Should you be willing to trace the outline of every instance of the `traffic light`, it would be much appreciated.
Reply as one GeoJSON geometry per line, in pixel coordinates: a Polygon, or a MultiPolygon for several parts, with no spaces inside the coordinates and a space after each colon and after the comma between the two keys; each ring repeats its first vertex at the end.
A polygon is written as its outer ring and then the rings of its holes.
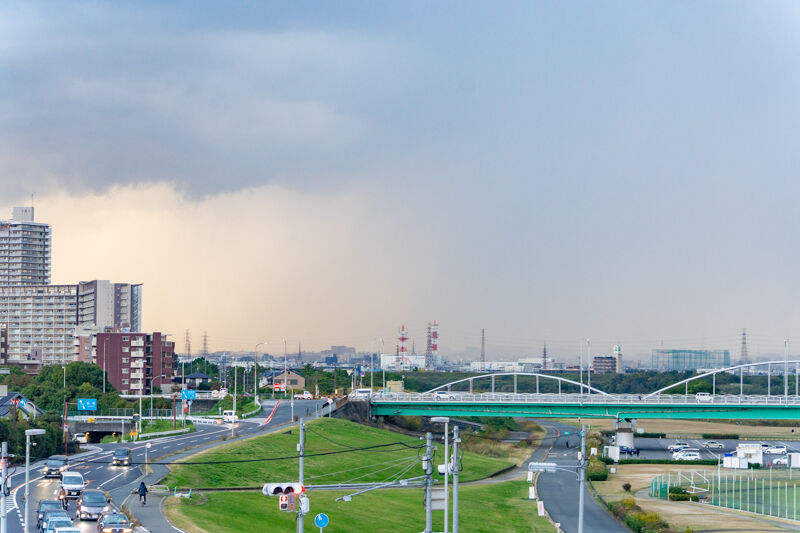
{"type": "Polygon", "coordinates": [[[289,499],[288,495],[282,494],[279,497],[279,510],[282,511],[288,511],[289,509],[289,499]]]}
{"type": "Polygon", "coordinates": [[[268,483],[263,486],[262,492],[265,496],[286,495],[291,494],[298,495],[305,492],[304,486],[296,482],[286,482],[284,483],[268,483]]]}
{"type": "Polygon", "coordinates": [[[310,501],[308,497],[304,495],[300,495],[299,499],[300,503],[300,513],[304,515],[309,513],[310,509],[310,501]]]}

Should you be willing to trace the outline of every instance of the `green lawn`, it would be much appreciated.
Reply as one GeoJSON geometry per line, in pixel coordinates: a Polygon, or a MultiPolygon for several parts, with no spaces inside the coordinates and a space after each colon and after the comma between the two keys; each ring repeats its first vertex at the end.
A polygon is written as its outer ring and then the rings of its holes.
{"type": "MultiPolygon", "coordinates": [[[[202,415],[219,416],[222,411],[229,410],[233,410],[233,397],[229,395],[218,402],[210,409],[202,413],[193,413],[193,415],[202,415]]],[[[238,416],[242,417],[243,414],[251,411],[259,406],[253,401],[253,398],[246,398],[238,395],[236,410],[238,416]]]]}
{"type": "MultiPolygon", "coordinates": [[[[314,533],[320,530],[313,525],[314,516],[322,511],[330,517],[330,524],[325,528],[324,533],[420,532],[424,530],[425,516],[423,505],[423,488],[378,490],[354,497],[351,502],[334,502],[335,498],[346,493],[327,491],[309,492],[310,512],[304,520],[304,531],[314,533]]],[[[279,511],[277,497],[267,497],[255,492],[235,493],[207,493],[191,502],[181,498],[168,498],[166,508],[167,516],[179,527],[192,533],[237,533],[245,531],[294,531],[296,514],[279,511]],[[198,502],[207,498],[203,504],[198,502]]],[[[489,533],[554,532],[555,528],[544,517],[538,517],[535,501],[524,500],[528,491],[528,483],[521,481],[511,481],[490,485],[462,486],[459,490],[459,530],[465,533],[489,533]]],[[[433,511],[433,530],[443,531],[443,511],[433,511]]]]}
{"type": "MultiPolygon", "coordinates": [[[[415,449],[425,444],[423,440],[341,419],[320,419],[307,424],[305,454],[305,475],[307,484],[325,484],[337,482],[372,482],[383,481],[407,468],[408,472],[402,477],[411,477],[423,475],[418,457],[424,455],[424,449],[415,449]],[[398,442],[406,444],[353,452],[336,453],[314,457],[314,453],[341,452],[353,447],[357,448],[398,442]]],[[[218,464],[171,466],[172,471],[163,482],[171,487],[256,487],[268,482],[290,481],[298,477],[298,459],[289,459],[257,461],[252,460],[295,456],[299,430],[295,428],[291,431],[271,434],[221,446],[193,456],[187,462],[222,462],[218,464]],[[248,461],[231,463],[227,461],[248,461]]],[[[510,460],[465,453],[462,459],[462,480],[483,478],[512,464],[510,460]]],[[[435,459],[436,463],[443,462],[443,446],[438,445],[435,459]]]]}
{"type": "MultiPolygon", "coordinates": [[[[172,420],[142,420],[142,434],[151,433],[170,431],[174,429],[172,420]]],[[[177,424],[176,429],[180,430],[184,428],[181,418],[177,418],[176,421],[177,424]]],[[[193,424],[190,422],[186,422],[186,427],[194,428],[193,424]]]]}

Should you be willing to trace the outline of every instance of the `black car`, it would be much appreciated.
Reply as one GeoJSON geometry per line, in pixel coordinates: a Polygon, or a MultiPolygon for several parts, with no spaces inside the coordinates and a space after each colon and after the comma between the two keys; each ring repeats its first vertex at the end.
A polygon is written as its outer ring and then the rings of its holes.
{"type": "Polygon", "coordinates": [[[109,513],[104,513],[99,517],[97,528],[98,533],[132,533],[132,526],[126,515],[119,513],[115,510],[109,513]]]}
{"type": "Polygon", "coordinates": [[[37,519],[37,527],[41,528],[41,523],[44,516],[48,511],[55,510],[62,510],[61,503],[57,500],[39,500],[36,511],[37,519]]]}
{"type": "Polygon", "coordinates": [[[62,472],[68,469],[68,461],[66,456],[62,455],[55,455],[48,458],[42,470],[43,477],[60,477],[62,472]]]}
{"type": "Polygon", "coordinates": [[[119,448],[114,451],[112,459],[112,465],[117,466],[130,466],[131,462],[130,449],[126,448],[119,448]]]}
{"type": "Polygon", "coordinates": [[[620,449],[619,450],[620,454],[639,455],[639,450],[635,448],[628,447],[628,446],[623,445],[618,448],[620,449]]]}

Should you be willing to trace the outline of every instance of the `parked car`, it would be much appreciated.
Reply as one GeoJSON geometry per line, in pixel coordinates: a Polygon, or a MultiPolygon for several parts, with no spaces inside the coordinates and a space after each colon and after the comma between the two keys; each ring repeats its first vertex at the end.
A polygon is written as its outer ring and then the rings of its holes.
{"type": "Polygon", "coordinates": [[[783,455],[787,453],[787,447],[784,445],[774,445],[772,446],[768,446],[763,452],[764,454],[777,455],[783,455]]]}
{"type": "Polygon", "coordinates": [[[705,403],[712,402],[713,402],[713,397],[711,393],[705,392],[698,392],[695,396],[697,402],[705,403]]]}
{"type": "Polygon", "coordinates": [[[686,455],[691,454],[697,454],[699,457],[700,450],[696,448],[683,448],[673,453],[673,460],[685,460],[686,455]]]}
{"type": "Polygon", "coordinates": [[[628,446],[622,445],[623,446],[619,446],[619,451],[622,456],[622,454],[635,455],[639,456],[639,451],[636,449],[628,446]]]}
{"type": "Polygon", "coordinates": [[[452,400],[456,399],[454,395],[446,391],[436,391],[432,394],[434,394],[434,398],[437,400],[452,400]]]}
{"type": "Polygon", "coordinates": [[[46,478],[51,477],[60,477],[62,472],[68,469],[68,461],[66,456],[62,455],[55,455],[48,458],[42,470],[42,473],[46,478]]]}
{"type": "Polygon", "coordinates": [[[103,512],[107,512],[111,510],[110,504],[111,500],[102,490],[92,489],[84,490],[76,505],[76,519],[81,520],[98,519],[103,512]]]}
{"type": "Polygon", "coordinates": [[[36,511],[37,521],[37,528],[41,530],[41,524],[43,519],[45,515],[48,511],[62,511],[61,503],[57,500],[39,500],[36,511]]]}
{"type": "Polygon", "coordinates": [[[667,449],[668,452],[673,453],[677,450],[683,448],[687,448],[691,446],[688,443],[680,441],[677,442],[668,446],[667,449]]]}
{"type": "Polygon", "coordinates": [[[81,495],[86,484],[86,483],[83,477],[80,473],[76,472],[64,471],[61,477],[60,488],[64,488],[68,499],[78,499],[81,495]]]}
{"type": "Polygon", "coordinates": [[[775,459],[772,461],[772,465],[775,466],[789,466],[789,460],[788,456],[784,456],[775,459]]]}
{"type": "Polygon", "coordinates": [[[116,466],[131,466],[131,452],[129,448],[117,448],[114,452],[111,465],[116,466]]]}
{"type": "Polygon", "coordinates": [[[702,444],[704,448],[711,449],[724,449],[725,447],[726,446],[722,443],[717,441],[710,440],[712,441],[707,441],[702,444]]]}
{"type": "Polygon", "coordinates": [[[124,515],[114,510],[111,512],[103,513],[98,520],[97,529],[97,533],[132,533],[132,526],[126,515],[124,515]]]}
{"type": "Polygon", "coordinates": [[[684,451],[681,455],[679,459],[685,461],[689,461],[700,460],[701,458],[699,452],[693,451],[684,451]]]}

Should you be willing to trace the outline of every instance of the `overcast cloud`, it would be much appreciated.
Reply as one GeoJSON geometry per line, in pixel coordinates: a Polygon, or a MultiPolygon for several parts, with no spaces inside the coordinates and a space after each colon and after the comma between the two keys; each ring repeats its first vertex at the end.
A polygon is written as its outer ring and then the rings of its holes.
{"type": "MultiPolygon", "coordinates": [[[[270,279],[255,289],[275,305],[261,309],[242,297],[239,318],[197,308],[182,317],[185,288],[154,271],[147,274],[148,295],[145,322],[150,329],[220,329],[219,339],[258,339],[260,326],[242,319],[258,308],[271,328],[328,342],[366,343],[406,322],[418,331],[433,317],[442,321],[443,348],[454,354],[476,344],[481,326],[510,353],[538,352],[544,339],[566,354],[587,336],[645,353],[663,338],[676,345],[736,347],[736,336],[745,326],[773,347],[798,328],[800,290],[794,266],[800,259],[796,205],[800,159],[800,11],[793,2],[505,3],[424,2],[274,3],[4,3],[0,7],[0,194],[8,208],[36,193],[39,218],[59,221],[54,242],[83,242],[88,230],[69,214],[70,204],[90,211],[100,203],[132,206],[152,199],[154,190],[168,198],[169,223],[146,230],[132,216],[103,217],[104,231],[142,239],[168,235],[196,246],[162,242],[166,249],[178,248],[188,270],[209,254],[201,243],[223,242],[232,232],[227,199],[238,198],[245,227],[226,258],[313,264],[320,270],[282,269],[280,298],[270,279]],[[278,197],[289,206],[281,223],[305,228],[302,250],[256,258],[245,253],[279,222],[256,215],[278,197]],[[291,325],[273,309],[285,308],[309,279],[326,280],[337,287],[308,292],[291,325]],[[204,220],[205,233],[189,236],[191,218],[204,220]],[[328,320],[331,300],[339,302],[335,326],[328,320]]],[[[66,279],[97,267],[68,247],[54,261],[54,278],[66,279]]],[[[225,275],[230,260],[213,270],[196,269],[185,281],[205,283],[215,298],[213,279],[225,275]]],[[[107,264],[97,278],[139,277],[119,264],[107,264]]]]}

